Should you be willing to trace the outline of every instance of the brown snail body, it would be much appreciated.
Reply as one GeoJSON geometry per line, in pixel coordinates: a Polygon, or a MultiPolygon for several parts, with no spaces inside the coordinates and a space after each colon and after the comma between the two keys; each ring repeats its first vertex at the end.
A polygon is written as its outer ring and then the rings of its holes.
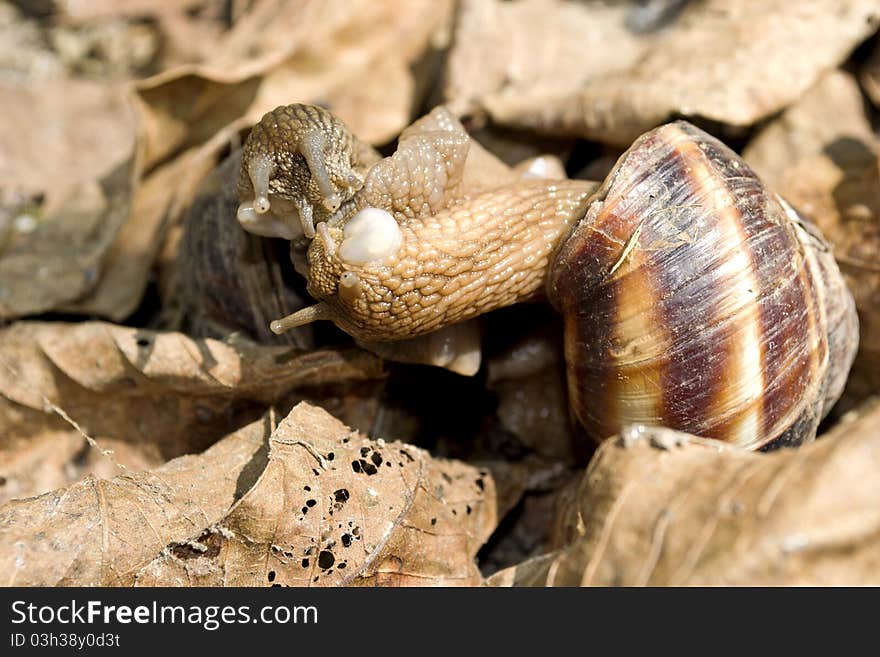
{"type": "Polygon", "coordinates": [[[309,291],[320,303],[273,324],[278,332],[319,319],[329,319],[359,340],[384,342],[414,338],[505,305],[546,295],[564,317],[570,400],[576,416],[592,436],[602,439],[631,423],[661,425],[755,448],[797,443],[813,437],[818,423],[840,393],[857,345],[857,322],[853,302],[820,235],[779,197],[767,191],[746,164],[722,143],[684,121],[665,125],[641,136],[621,158],[598,192],[586,181],[509,178],[468,183],[469,141],[457,123],[441,108],[403,133],[397,153],[368,168],[361,187],[352,190],[347,211],[322,223],[308,249],[309,291]]]}

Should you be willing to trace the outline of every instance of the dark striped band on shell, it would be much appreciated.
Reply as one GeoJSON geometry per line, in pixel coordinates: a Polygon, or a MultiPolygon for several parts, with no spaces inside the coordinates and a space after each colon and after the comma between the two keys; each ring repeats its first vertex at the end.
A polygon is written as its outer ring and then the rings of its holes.
{"type": "Polygon", "coordinates": [[[581,424],[596,438],[605,438],[631,423],[666,426],[758,450],[812,439],[819,421],[839,395],[857,347],[857,322],[853,303],[830,252],[818,232],[765,186],[738,155],[712,136],[685,122],[674,122],[645,134],[625,153],[590,202],[587,213],[560,248],[548,278],[548,296],[565,318],[565,346],[571,404],[581,424]]]}

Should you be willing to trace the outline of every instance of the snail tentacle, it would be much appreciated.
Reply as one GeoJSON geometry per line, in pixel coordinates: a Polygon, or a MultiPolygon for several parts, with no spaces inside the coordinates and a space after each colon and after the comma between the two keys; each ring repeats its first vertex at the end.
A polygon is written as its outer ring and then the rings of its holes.
{"type": "Polygon", "coordinates": [[[312,129],[302,136],[298,147],[305,160],[312,175],[323,197],[323,205],[328,211],[333,212],[337,210],[341,202],[341,198],[334,188],[331,178],[324,161],[327,144],[326,136],[316,129],[312,129]]]}
{"type": "Polygon", "coordinates": [[[314,239],[316,232],[312,206],[304,197],[296,200],[296,206],[299,220],[301,225],[302,235],[308,239],[314,239]]]}
{"type": "Polygon", "coordinates": [[[333,319],[333,313],[331,308],[325,303],[321,302],[301,309],[291,314],[279,319],[273,320],[270,324],[270,330],[274,333],[279,335],[298,327],[306,325],[317,321],[333,319]]]}

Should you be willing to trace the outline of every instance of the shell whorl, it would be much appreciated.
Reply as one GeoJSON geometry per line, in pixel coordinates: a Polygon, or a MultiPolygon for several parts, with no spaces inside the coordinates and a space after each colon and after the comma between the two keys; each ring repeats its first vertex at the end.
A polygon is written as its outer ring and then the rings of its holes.
{"type": "Polygon", "coordinates": [[[730,148],[686,122],[675,122],[646,133],[634,143],[590,201],[586,215],[559,250],[548,279],[548,296],[565,318],[566,359],[571,403],[580,422],[598,439],[611,435],[629,423],[662,425],[755,449],[798,443],[813,436],[818,422],[839,394],[858,342],[854,304],[821,237],[776,195],[766,190],[748,166],[730,148]]]}

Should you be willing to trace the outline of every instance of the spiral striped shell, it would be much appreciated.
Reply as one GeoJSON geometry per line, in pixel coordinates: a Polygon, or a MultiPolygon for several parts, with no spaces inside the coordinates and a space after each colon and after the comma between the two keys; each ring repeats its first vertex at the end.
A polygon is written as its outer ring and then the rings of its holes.
{"type": "Polygon", "coordinates": [[[778,196],[768,191],[744,161],[722,143],[686,122],[675,122],[646,133],[633,144],[589,202],[587,214],[560,247],[548,278],[548,296],[564,317],[566,361],[571,403],[580,422],[597,439],[611,435],[630,423],[661,425],[758,449],[794,444],[813,438],[818,423],[840,393],[857,347],[857,321],[853,302],[822,236],[778,196]]]}

